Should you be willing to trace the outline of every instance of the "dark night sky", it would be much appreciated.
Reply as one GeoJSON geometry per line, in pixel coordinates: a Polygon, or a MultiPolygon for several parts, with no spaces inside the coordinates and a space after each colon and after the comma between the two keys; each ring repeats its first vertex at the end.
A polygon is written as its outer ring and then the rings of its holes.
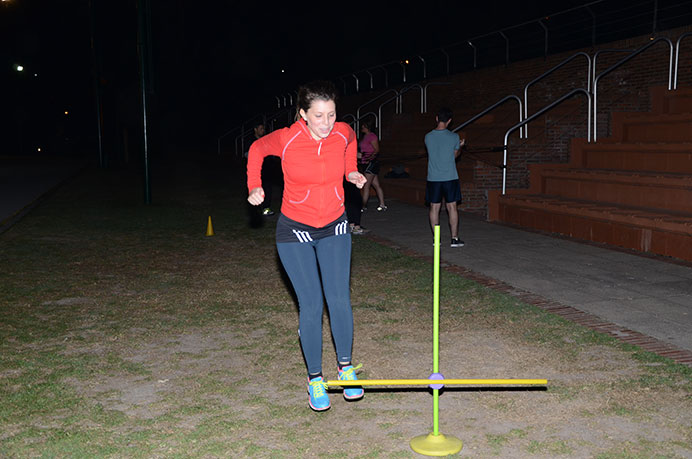
{"type": "MultiPolygon", "coordinates": [[[[431,49],[579,5],[586,1],[534,2],[465,2],[457,0],[440,0],[412,3],[312,3],[285,2],[276,7],[261,2],[151,0],[152,114],[162,125],[160,136],[172,137],[175,132],[181,142],[205,142],[276,102],[273,96],[296,89],[298,84],[316,78],[329,78],[431,49]]],[[[64,110],[70,110],[70,126],[59,128],[93,132],[96,124],[90,41],[90,12],[88,0],[11,0],[0,2],[0,39],[3,44],[1,77],[3,105],[16,108],[3,111],[3,130],[15,131],[37,123],[49,126],[33,137],[46,136],[59,123],[65,124],[64,110]],[[28,69],[20,76],[11,67],[20,62],[28,69]]],[[[107,136],[109,125],[141,122],[139,62],[137,52],[137,2],[133,0],[114,1],[92,0],[95,40],[103,93],[103,117],[107,136]]]]}

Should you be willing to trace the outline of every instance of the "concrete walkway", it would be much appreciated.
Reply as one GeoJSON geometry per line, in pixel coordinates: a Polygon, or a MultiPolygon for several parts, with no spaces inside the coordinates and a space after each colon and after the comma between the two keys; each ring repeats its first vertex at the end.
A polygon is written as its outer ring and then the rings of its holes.
{"type": "Polygon", "coordinates": [[[38,203],[40,199],[60,184],[71,177],[87,164],[84,160],[69,159],[63,158],[49,159],[38,157],[0,157],[0,234],[6,230],[38,203]]]}
{"type": "MultiPolygon", "coordinates": [[[[486,222],[477,216],[461,215],[460,238],[467,244],[461,248],[451,248],[446,212],[442,210],[441,218],[441,262],[452,267],[459,267],[473,278],[484,279],[486,285],[500,287],[547,309],[559,312],[564,316],[675,359],[680,362],[692,365],[692,265],[654,257],[649,257],[518,229],[500,224],[486,222]]],[[[428,221],[428,208],[389,200],[387,212],[376,212],[374,207],[363,214],[361,225],[370,231],[365,236],[389,241],[390,245],[412,251],[421,256],[432,257],[432,234],[428,221]]]]}

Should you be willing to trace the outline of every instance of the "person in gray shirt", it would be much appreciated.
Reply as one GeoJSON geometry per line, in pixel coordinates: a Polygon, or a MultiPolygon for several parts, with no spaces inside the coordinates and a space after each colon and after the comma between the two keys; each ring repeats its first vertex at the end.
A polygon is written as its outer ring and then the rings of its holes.
{"type": "Polygon", "coordinates": [[[428,155],[428,168],[426,190],[426,201],[430,204],[429,217],[431,228],[439,224],[439,216],[442,202],[444,198],[449,219],[449,224],[451,236],[451,247],[462,247],[465,243],[459,239],[458,234],[459,220],[457,204],[461,199],[461,193],[458,175],[456,167],[456,158],[460,155],[461,149],[465,141],[460,139],[459,135],[450,131],[448,127],[452,119],[452,112],[449,108],[443,107],[438,112],[436,116],[437,127],[425,135],[425,143],[428,155]]]}

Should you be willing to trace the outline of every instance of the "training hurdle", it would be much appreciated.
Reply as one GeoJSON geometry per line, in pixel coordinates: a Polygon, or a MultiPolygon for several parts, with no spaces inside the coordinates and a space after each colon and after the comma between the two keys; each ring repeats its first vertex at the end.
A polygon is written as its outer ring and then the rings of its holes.
{"type": "Polygon", "coordinates": [[[433,292],[433,373],[426,379],[369,379],[350,381],[330,380],[326,381],[326,386],[429,386],[433,392],[433,429],[432,433],[415,437],[409,442],[412,450],[420,454],[430,456],[444,456],[457,453],[462,449],[463,444],[458,438],[448,435],[444,435],[439,432],[439,392],[445,385],[474,386],[547,386],[547,379],[446,379],[439,371],[439,278],[440,256],[440,228],[438,224],[434,228],[433,292]]]}

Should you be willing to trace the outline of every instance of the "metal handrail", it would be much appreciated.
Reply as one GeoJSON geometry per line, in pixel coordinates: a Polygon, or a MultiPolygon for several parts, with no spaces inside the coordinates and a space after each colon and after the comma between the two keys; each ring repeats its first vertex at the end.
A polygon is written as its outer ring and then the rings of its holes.
{"type": "Polygon", "coordinates": [[[513,99],[517,101],[519,106],[519,122],[521,122],[523,118],[522,101],[518,96],[514,95],[508,95],[499,101],[485,109],[468,120],[458,126],[451,131],[456,132],[460,130],[469,125],[488,113],[501,105],[508,100],[513,99]]]}
{"type": "Polygon", "coordinates": [[[679,65],[679,55],[680,43],[682,39],[688,36],[692,36],[692,32],[686,32],[679,37],[676,43],[675,60],[674,80],[673,85],[673,89],[676,90],[677,88],[677,84],[679,65]]]}
{"type": "Polygon", "coordinates": [[[375,120],[375,127],[378,127],[379,125],[379,120],[377,115],[375,112],[371,111],[372,112],[368,112],[362,115],[360,119],[361,120],[367,117],[368,116],[374,116],[375,120]]]}
{"type": "MultiPolygon", "coordinates": [[[[360,114],[360,110],[364,107],[377,100],[383,97],[392,90],[398,96],[398,91],[394,89],[388,89],[382,93],[365,103],[358,107],[356,111],[356,132],[359,132],[360,127],[359,124],[359,119],[361,118],[360,114]]],[[[396,110],[398,114],[399,109],[397,103],[397,108],[396,110]]]]}
{"type": "MultiPolygon", "coordinates": [[[[375,127],[378,128],[378,140],[380,139],[380,135],[379,124],[380,126],[378,115],[374,112],[370,111],[362,115],[357,121],[359,126],[360,126],[360,121],[365,118],[369,116],[373,116],[375,119],[375,127]]],[[[361,131],[357,131],[356,133],[357,137],[361,131]]]]}
{"type": "Polygon", "coordinates": [[[278,117],[284,114],[288,115],[287,116],[287,124],[291,125],[292,121],[292,115],[295,116],[295,112],[292,108],[285,108],[277,112],[270,116],[265,118],[265,124],[271,120],[271,125],[269,128],[270,132],[274,130],[274,121],[278,119],[278,117]]]}
{"type": "Polygon", "coordinates": [[[505,195],[506,191],[506,178],[507,164],[508,142],[508,138],[511,133],[537,118],[577,93],[582,93],[586,95],[588,99],[587,122],[587,138],[590,142],[591,134],[590,130],[591,122],[590,117],[592,101],[592,96],[590,92],[582,88],[573,89],[573,90],[551,103],[532,115],[521,121],[507,130],[504,137],[504,147],[503,162],[502,195],[505,195]]]}
{"type": "MultiPolygon", "coordinates": [[[[359,126],[360,124],[360,120],[364,119],[369,116],[373,116],[375,119],[375,127],[379,127],[379,121],[378,117],[376,113],[371,111],[364,114],[359,118],[357,118],[352,114],[347,114],[342,118],[342,122],[346,122],[346,118],[349,117],[353,119],[354,120],[349,123],[348,124],[356,131],[355,125],[357,122],[359,126]]],[[[379,135],[378,138],[379,140],[379,135]]]]}
{"type": "Polygon", "coordinates": [[[427,90],[429,86],[438,85],[450,85],[453,83],[447,82],[429,82],[423,87],[424,99],[423,105],[424,111],[423,113],[427,113],[428,111],[427,94],[427,90]]]}
{"type": "Polygon", "coordinates": [[[592,84],[596,77],[597,63],[597,59],[599,54],[607,52],[628,52],[630,53],[636,50],[632,49],[600,49],[594,53],[592,60],[592,74],[591,78],[592,84]]]}
{"type": "Polygon", "coordinates": [[[251,128],[242,131],[241,132],[235,139],[235,146],[236,156],[238,156],[238,142],[240,139],[240,148],[241,156],[244,152],[245,148],[245,137],[246,137],[251,133],[255,131],[251,128]]]}
{"type": "MultiPolygon", "coordinates": [[[[584,52],[578,52],[564,60],[528,83],[524,88],[524,118],[528,118],[528,91],[529,87],[568,63],[574,59],[581,56],[586,57],[588,66],[587,71],[587,91],[591,91],[591,73],[592,61],[590,56],[584,52]]],[[[523,138],[528,138],[528,125],[523,126],[523,138]]],[[[520,129],[520,138],[522,138],[522,132],[520,129]]]]}
{"type": "Polygon", "coordinates": [[[242,124],[241,126],[237,126],[229,131],[222,135],[217,138],[217,154],[221,155],[221,139],[229,135],[236,130],[242,128],[242,124]]]}
{"type": "MultiPolygon", "coordinates": [[[[333,78],[341,80],[344,84],[344,92],[346,92],[346,83],[344,78],[352,78],[355,80],[356,88],[356,92],[360,92],[360,80],[358,76],[359,73],[363,72],[367,73],[370,78],[370,89],[373,89],[374,85],[373,76],[371,72],[372,70],[379,69],[383,70],[385,77],[385,88],[389,87],[388,78],[388,72],[385,66],[394,65],[402,65],[400,61],[392,61],[381,64],[378,64],[370,67],[358,70],[341,75],[333,78]]],[[[404,67],[403,76],[403,81],[406,82],[406,73],[404,67]]]]}
{"type": "Polygon", "coordinates": [[[411,84],[411,85],[401,89],[398,93],[399,93],[399,98],[398,105],[399,107],[398,112],[400,115],[403,111],[403,100],[402,95],[412,89],[416,88],[420,90],[420,113],[424,113],[424,88],[419,84],[411,84]]]}
{"type": "MultiPolygon", "coordinates": [[[[250,118],[240,125],[218,138],[217,143],[218,154],[221,154],[220,145],[220,139],[239,129],[241,131],[234,139],[236,157],[239,153],[239,149],[241,153],[245,151],[245,138],[250,134],[254,132],[254,125],[246,129],[245,126],[248,122],[254,119],[260,118],[260,116],[257,116],[250,118]],[[238,143],[240,140],[240,149],[238,143]]],[[[274,130],[274,126],[273,122],[280,116],[285,114],[288,115],[287,122],[291,124],[291,118],[292,108],[283,108],[269,116],[263,115],[262,120],[263,123],[270,133],[274,130]],[[271,124],[271,126],[267,126],[267,124],[271,124]]]]}
{"type": "MultiPolygon", "coordinates": [[[[221,152],[221,140],[231,134],[237,130],[244,131],[245,129],[245,125],[252,121],[261,119],[263,124],[267,125],[270,120],[273,122],[277,117],[285,113],[289,113],[289,124],[290,122],[290,116],[291,110],[288,108],[281,108],[269,116],[265,113],[261,113],[247,119],[235,127],[223,134],[217,138],[217,152],[220,156],[221,152]]],[[[274,130],[272,124],[271,128],[268,127],[269,131],[274,130]]],[[[237,138],[236,140],[236,155],[237,153],[237,138]]],[[[277,98],[278,101],[278,95],[277,98]]]]}
{"type": "Polygon", "coordinates": [[[602,77],[608,74],[616,68],[622,65],[660,41],[666,41],[669,45],[670,51],[668,85],[668,90],[671,90],[672,86],[673,60],[673,45],[670,39],[666,37],[658,37],[635,51],[599,74],[594,80],[593,91],[593,137],[594,143],[597,139],[597,99],[598,83],[602,77]]]}
{"type": "MultiPolygon", "coordinates": [[[[397,95],[383,102],[378,108],[378,119],[382,121],[382,107],[391,101],[396,100],[396,113],[401,113],[402,108],[402,104],[401,97],[404,93],[412,89],[416,88],[420,89],[421,93],[421,113],[423,113],[423,88],[417,84],[412,85],[402,89],[401,91],[397,91],[397,95]]],[[[381,133],[382,123],[380,122],[378,129],[378,138],[381,139],[381,133]]]]}

